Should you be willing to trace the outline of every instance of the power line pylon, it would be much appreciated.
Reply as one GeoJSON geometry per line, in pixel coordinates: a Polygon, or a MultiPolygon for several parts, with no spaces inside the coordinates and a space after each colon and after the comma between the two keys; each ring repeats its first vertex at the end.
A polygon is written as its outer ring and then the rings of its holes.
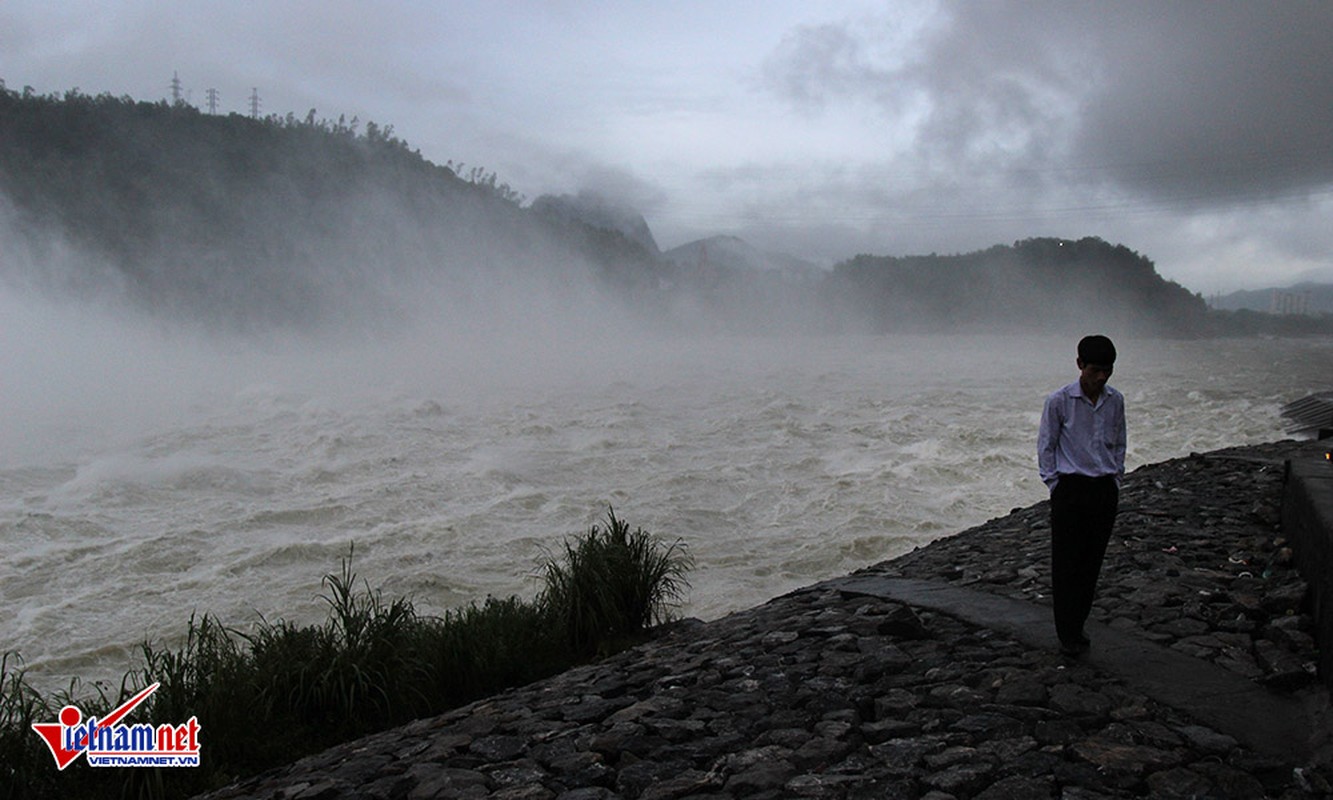
{"type": "Polygon", "coordinates": [[[170,84],[172,96],[173,105],[179,105],[182,101],[182,83],[179,78],[178,72],[173,71],[173,77],[170,84]]]}
{"type": "Polygon", "coordinates": [[[210,114],[216,114],[219,98],[220,96],[218,90],[209,87],[206,92],[207,102],[210,114]]]}
{"type": "Polygon", "coordinates": [[[253,87],[249,100],[250,108],[250,116],[257,119],[259,115],[260,103],[257,87],[253,87]]]}

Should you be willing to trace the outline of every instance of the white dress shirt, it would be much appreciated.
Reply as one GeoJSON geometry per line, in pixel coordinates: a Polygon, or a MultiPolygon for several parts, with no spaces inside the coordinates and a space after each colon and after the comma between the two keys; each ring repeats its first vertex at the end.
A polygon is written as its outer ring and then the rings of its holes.
{"type": "Polygon", "coordinates": [[[1114,476],[1118,485],[1125,471],[1126,431],[1123,395],[1109,385],[1105,385],[1095,405],[1085,394],[1077,380],[1050,394],[1045,402],[1038,438],[1038,461],[1040,477],[1052,491],[1062,474],[1077,474],[1091,477],[1114,476]]]}

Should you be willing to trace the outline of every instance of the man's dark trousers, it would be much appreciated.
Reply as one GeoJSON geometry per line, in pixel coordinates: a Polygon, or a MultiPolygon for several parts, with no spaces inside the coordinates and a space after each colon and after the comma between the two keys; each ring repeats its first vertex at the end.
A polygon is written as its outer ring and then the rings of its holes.
{"type": "Polygon", "coordinates": [[[1061,475],[1051,497],[1052,559],[1052,588],[1056,631],[1061,642],[1070,645],[1079,643],[1083,635],[1083,626],[1090,612],[1100,571],[1117,512],[1119,491],[1114,476],[1092,477],[1077,475],[1061,475]]]}

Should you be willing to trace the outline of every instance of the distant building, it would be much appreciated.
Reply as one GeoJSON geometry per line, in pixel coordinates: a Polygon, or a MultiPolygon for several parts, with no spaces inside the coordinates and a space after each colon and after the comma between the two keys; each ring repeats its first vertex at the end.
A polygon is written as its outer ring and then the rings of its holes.
{"type": "Polygon", "coordinates": [[[1310,291],[1286,291],[1275,289],[1272,292],[1269,312],[1278,315],[1306,315],[1310,314],[1311,296],[1310,291]]]}

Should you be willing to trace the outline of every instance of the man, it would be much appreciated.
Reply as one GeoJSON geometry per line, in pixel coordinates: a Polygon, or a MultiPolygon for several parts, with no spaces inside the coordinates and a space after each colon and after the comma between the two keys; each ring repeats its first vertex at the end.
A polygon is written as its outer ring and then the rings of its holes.
{"type": "Polygon", "coordinates": [[[1084,337],[1077,346],[1078,379],[1051,394],[1045,401],[1038,439],[1038,461],[1041,478],[1051,490],[1051,576],[1055,623],[1061,653],[1074,658],[1086,652],[1091,644],[1083,628],[1090,612],[1101,567],[1118,508],[1119,487],[1124,471],[1126,430],[1123,395],[1107,384],[1116,358],[1116,349],[1108,337],[1096,335],[1084,337]]]}

